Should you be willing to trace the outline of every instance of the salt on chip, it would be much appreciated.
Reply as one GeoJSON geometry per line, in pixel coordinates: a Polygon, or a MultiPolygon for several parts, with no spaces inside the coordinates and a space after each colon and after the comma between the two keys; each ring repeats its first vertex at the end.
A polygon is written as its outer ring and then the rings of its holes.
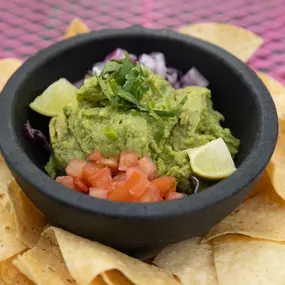
{"type": "Polygon", "coordinates": [[[201,244],[200,242],[201,238],[197,237],[175,244],[171,245],[167,247],[155,258],[154,263],[158,266],[166,269],[172,273],[179,277],[183,285],[213,285],[218,284],[212,249],[212,245],[209,243],[201,244]]]}
{"type": "Polygon", "coordinates": [[[0,204],[0,262],[13,256],[24,250],[27,247],[21,242],[19,241],[15,235],[15,229],[9,213],[7,209],[0,204]]]}
{"type": "Polygon", "coordinates": [[[164,271],[164,270],[140,261],[99,243],[91,241],[67,232],[58,228],[52,227],[45,230],[45,235],[54,235],[63,257],[69,272],[78,285],[87,285],[103,272],[111,270],[117,270],[131,282],[137,285],[179,285],[180,283],[169,273],[164,271]]]}
{"type": "Polygon", "coordinates": [[[13,285],[19,284],[20,285],[33,285],[34,283],[28,279],[13,265],[13,261],[16,257],[14,256],[8,259],[7,259],[1,263],[1,274],[3,281],[10,285],[10,284],[13,285]]]}
{"type": "Polygon", "coordinates": [[[31,280],[37,285],[55,284],[58,285],[71,285],[76,283],[72,278],[68,271],[63,258],[60,250],[54,236],[53,231],[48,234],[44,232],[36,246],[29,250],[21,256],[14,260],[14,264],[21,273],[31,280]]]}
{"type": "Polygon", "coordinates": [[[263,39],[258,35],[240,27],[222,23],[200,23],[197,24],[186,26],[179,29],[179,32],[207,41],[219,47],[224,49],[230,53],[234,55],[242,61],[246,63],[249,59],[263,43],[263,39]]]}
{"type": "Polygon", "coordinates": [[[274,101],[277,111],[279,119],[280,118],[285,119],[285,87],[278,81],[274,79],[270,76],[264,73],[258,71],[258,75],[265,85],[270,93],[274,101]]]}
{"type": "Polygon", "coordinates": [[[20,240],[26,245],[31,248],[36,244],[39,239],[42,232],[47,223],[47,221],[45,217],[34,205],[27,197],[18,185],[14,179],[9,186],[9,197],[11,209],[15,221],[16,233],[16,237],[20,240]]]}
{"type": "Polygon", "coordinates": [[[262,240],[258,240],[242,236],[224,236],[214,240],[213,244],[214,250],[214,257],[219,283],[221,285],[269,285],[284,285],[285,279],[285,272],[284,268],[285,260],[285,243],[279,243],[262,240]]]}
{"type": "Polygon", "coordinates": [[[80,19],[76,18],[70,23],[70,24],[67,29],[65,34],[64,38],[70,38],[76,36],[80,34],[89,33],[90,31],[90,30],[80,19]]]}
{"type": "Polygon", "coordinates": [[[229,234],[240,234],[256,238],[264,239],[281,242],[285,241],[285,201],[280,198],[275,192],[267,172],[265,173],[258,185],[259,190],[253,197],[248,199],[221,222],[213,227],[207,235],[203,238],[202,242],[207,242],[212,239],[221,236],[229,234]]]}
{"type": "Polygon", "coordinates": [[[8,80],[13,74],[21,65],[22,63],[23,62],[18,59],[14,58],[6,58],[0,60],[0,93],[1,91],[8,80]]]}

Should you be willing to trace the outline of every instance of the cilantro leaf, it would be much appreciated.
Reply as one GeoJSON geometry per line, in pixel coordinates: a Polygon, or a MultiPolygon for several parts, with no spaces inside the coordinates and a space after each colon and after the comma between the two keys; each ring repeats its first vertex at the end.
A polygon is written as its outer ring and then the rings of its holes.
{"type": "Polygon", "coordinates": [[[132,69],[135,65],[135,64],[131,62],[125,58],[126,59],[121,60],[121,65],[119,69],[115,72],[111,74],[111,77],[115,79],[117,83],[121,86],[123,86],[126,80],[126,75],[130,73],[132,69]]]}
{"type": "Polygon", "coordinates": [[[112,97],[114,97],[114,94],[112,88],[110,84],[111,83],[106,80],[105,80],[101,77],[99,77],[98,81],[103,93],[110,102],[112,102],[112,97]]]}
{"type": "Polygon", "coordinates": [[[172,110],[154,110],[149,107],[148,108],[142,107],[140,101],[149,88],[152,88],[151,83],[147,79],[148,76],[140,64],[131,62],[127,52],[126,57],[121,60],[113,60],[106,63],[98,81],[103,93],[113,106],[119,107],[123,110],[137,109],[143,112],[147,112],[151,116],[156,119],[161,119],[161,117],[173,117],[178,115],[181,108],[189,97],[185,96],[178,105],[178,107],[172,110]]]}
{"type": "Polygon", "coordinates": [[[117,87],[117,90],[116,95],[117,95],[122,98],[136,105],[138,104],[138,103],[134,95],[129,92],[126,91],[120,87],[117,87]]]}
{"type": "Polygon", "coordinates": [[[188,98],[188,97],[186,94],[180,102],[179,105],[180,108],[184,106],[183,105],[187,102],[188,98]]]}
{"type": "Polygon", "coordinates": [[[109,61],[105,63],[104,68],[102,72],[102,75],[108,74],[118,71],[120,69],[121,65],[120,63],[113,61],[109,61]]]}

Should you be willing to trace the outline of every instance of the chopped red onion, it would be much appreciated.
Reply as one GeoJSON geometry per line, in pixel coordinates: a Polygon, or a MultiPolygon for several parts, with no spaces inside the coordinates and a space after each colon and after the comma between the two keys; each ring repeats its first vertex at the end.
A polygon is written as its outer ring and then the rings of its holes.
{"type": "Polygon", "coordinates": [[[83,79],[80,80],[74,83],[74,86],[79,89],[83,84],[84,86],[85,80],[83,79]]]}
{"type": "Polygon", "coordinates": [[[165,77],[167,81],[173,85],[175,85],[176,83],[180,83],[178,82],[179,78],[179,73],[177,69],[173,68],[167,68],[166,71],[165,77]]]}
{"type": "MultiPolygon", "coordinates": [[[[164,77],[175,89],[183,88],[189,86],[195,86],[206,87],[210,84],[208,81],[194,66],[181,77],[181,72],[174,68],[166,66],[166,62],[164,54],[160,52],[153,52],[149,54],[142,53],[138,58],[138,62],[149,69],[153,72],[164,77]]],[[[117,60],[125,58],[125,49],[118,48],[106,56],[103,62],[98,62],[93,66],[91,74],[99,76],[104,68],[104,63],[105,62],[111,60],[117,60]]],[[[137,61],[137,55],[129,54],[131,60],[135,62],[137,61]]]]}
{"type": "Polygon", "coordinates": [[[104,61],[117,60],[124,59],[125,57],[125,51],[123,49],[119,48],[118,48],[112,52],[105,57],[104,61]]]}
{"type": "MultiPolygon", "coordinates": [[[[112,52],[105,57],[104,61],[117,60],[124,59],[125,57],[125,50],[120,48],[118,48],[112,52]]],[[[129,54],[130,60],[132,61],[136,61],[137,59],[137,57],[133,54],[129,54]]]]}
{"type": "Polygon", "coordinates": [[[99,76],[103,70],[104,68],[104,62],[98,62],[93,66],[92,71],[93,75],[95,75],[99,76]]]}
{"type": "Polygon", "coordinates": [[[182,88],[182,85],[180,81],[175,82],[174,84],[172,84],[175,89],[179,89],[182,88]]]}
{"type": "Polygon", "coordinates": [[[140,64],[146,67],[152,71],[155,72],[156,70],[156,64],[155,60],[151,56],[146,54],[143,54],[139,57],[138,61],[140,64]]]}
{"type": "Polygon", "coordinates": [[[33,142],[40,145],[49,153],[51,152],[51,148],[45,135],[39,130],[32,128],[32,127],[29,122],[30,121],[27,121],[24,126],[25,136],[26,134],[27,139],[28,139],[33,142]]]}
{"type": "Polygon", "coordinates": [[[194,67],[192,67],[181,79],[182,86],[184,87],[196,85],[197,86],[203,87],[207,87],[209,84],[208,80],[194,67]]]}
{"type": "Polygon", "coordinates": [[[154,52],[150,54],[153,59],[154,59],[155,63],[155,73],[164,77],[166,77],[166,70],[167,72],[165,57],[163,53],[158,52],[154,52]]]}
{"type": "Polygon", "coordinates": [[[192,175],[191,177],[190,175],[190,181],[194,187],[194,189],[193,193],[196,194],[198,192],[199,188],[199,183],[200,185],[198,178],[196,178],[196,177],[192,175]]]}

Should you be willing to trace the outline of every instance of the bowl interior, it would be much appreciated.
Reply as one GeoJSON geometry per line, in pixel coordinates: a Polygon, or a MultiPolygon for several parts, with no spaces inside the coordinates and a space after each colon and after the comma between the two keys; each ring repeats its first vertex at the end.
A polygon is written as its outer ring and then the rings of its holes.
{"type": "Polygon", "coordinates": [[[131,53],[137,54],[159,51],[164,53],[167,61],[167,65],[177,68],[184,72],[194,65],[210,82],[210,87],[215,108],[225,116],[225,126],[230,128],[235,136],[241,140],[241,146],[240,151],[236,158],[236,163],[239,167],[249,154],[257,139],[260,126],[260,112],[255,98],[246,84],[241,79],[237,70],[233,70],[219,57],[193,44],[165,36],[156,36],[144,34],[134,35],[116,35],[90,39],[84,42],[79,42],[67,50],[57,52],[47,59],[44,54],[37,63],[35,69],[30,72],[21,83],[14,98],[12,112],[12,123],[22,149],[39,168],[43,170],[49,156],[40,148],[36,147],[25,139],[23,135],[23,125],[28,119],[34,128],[38,128],[48,135],[48,125],[50,118],[38,115],[27,106],[48,86],[59,78],[64,77],[73,82],[79,81],[95,62],[100,61],[110,52],[118,47],[124,48],[131,53]]]}

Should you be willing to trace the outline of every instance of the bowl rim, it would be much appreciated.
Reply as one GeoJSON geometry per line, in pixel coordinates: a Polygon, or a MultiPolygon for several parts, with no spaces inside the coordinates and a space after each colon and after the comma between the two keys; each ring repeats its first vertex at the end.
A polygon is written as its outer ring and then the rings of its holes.
{"type": "Polygon", "coordinates": [[[278,122],[275,105],[267,89],[255,73],[244,63],[223,49],[199,39],[168,30],[155,30],[136,26],[128,28],[104,30],[88,33],[64,40],[38,52],[24,63],[9,80],[5,86],[0,97],[0,149],[5,160],[14,173],[30,185],[34,187],[44,195],[66,206],[89,213],[102,215],[115,218],[140,219],[159,219],[179,216],[191,212],[196,212],[221,202],[239,192],[258,177],[264,170],[274,150],[277,139],[278,129],[278,122]],[[58,184],[36,166],[24,152],[17,140],[17,135],[13,129],[10,116],[17,89],[21,84],[38,65],[53,59],[56,55],[73,48],[77,45],[85,45],[90,42],[105,38],[126,36],[135,37],[139,34],[159,38],[168,38],[188,44],[203,50],[208,53],[219,58],[219,61],[228,66],[234,73],[238,74],[253,94],[260,110],[260,123],[261,127],[258,138],[254,147],[238,169],[228,178],[210,187],[205,191],[190,195],[181,200],[166,201],[162,203],[125,203],[98,199],[67,189],[63,186],[58,184]]]}

